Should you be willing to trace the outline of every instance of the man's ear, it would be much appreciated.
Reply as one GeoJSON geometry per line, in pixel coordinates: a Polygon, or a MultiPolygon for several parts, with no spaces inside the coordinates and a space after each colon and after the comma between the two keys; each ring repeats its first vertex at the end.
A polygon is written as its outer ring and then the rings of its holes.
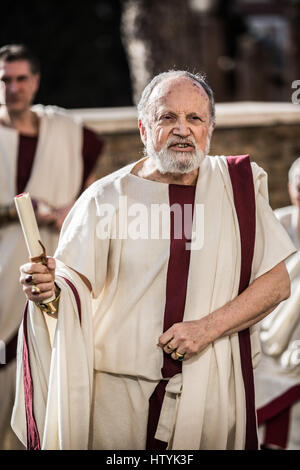
{"type": "Polygon", "coordinates": [[[212,135],[214,131],[216,126],[216,122],[213,122],[211,130],[211,135],[212,135]]]}
{"type": "Polygon", "coordinates": [[[144,125],[142,124],[141,120],[138,121],[138,125],[140,132],[140,136],[142,141],[145,146],[146,144],[147,137],[146,133],[146,129],[144,125]]]}
{"type": "Polygon", "coordinates": [[[41,78],[39,73],[35,73],[34,76],[35,84],[35,88],[34,93],[36,94],[39,88],[40,84],[40,78],[41,78]]]}

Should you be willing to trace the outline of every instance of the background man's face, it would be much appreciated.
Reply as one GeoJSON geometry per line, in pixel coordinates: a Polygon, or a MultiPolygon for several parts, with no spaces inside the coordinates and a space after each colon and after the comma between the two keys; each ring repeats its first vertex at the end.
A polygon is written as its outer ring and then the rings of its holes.
{"type": "Polygon", "coordinates": [[[30,107],[33,101],[39,85],[39,74],[33,74],[31,70],[29,62],[25,60],[19,60],[12,62],[0,62],[0,79],[3,85],[3,92],[5,96],[0,98],[6,103],[9,112],[18,113],[25,111],[30,107]]]}

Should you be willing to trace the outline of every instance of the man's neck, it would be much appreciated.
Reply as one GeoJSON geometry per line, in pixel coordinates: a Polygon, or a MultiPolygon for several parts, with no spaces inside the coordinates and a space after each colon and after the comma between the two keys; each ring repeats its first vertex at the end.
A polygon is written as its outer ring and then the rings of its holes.
{"type": "Polygon", "coordinates": [[[142,178],[150,180],[164,183],[168,184],[189,185],[196,185],[198,176],[198,169],[185,174],[177,173],[161,173],[156,167],[154,162],[149,158],[145,158],[147,159],[143,160],[133,168],[132,173],[142,178]]]}
{"type": "Polygon", "coordinates": [[[29,109],[23,111],[17,112],[9,112],[7,108],[3,106],[0,113],[0,123],[5,126],[10,127],[17,130],[22,134],[33,136],[37,136],[39,129],[39,120],[37,115],[29,109]]]}

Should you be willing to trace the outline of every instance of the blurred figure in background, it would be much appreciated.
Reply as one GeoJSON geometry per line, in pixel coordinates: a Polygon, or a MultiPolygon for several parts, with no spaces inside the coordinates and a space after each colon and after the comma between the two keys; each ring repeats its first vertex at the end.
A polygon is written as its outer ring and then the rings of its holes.
{"type": "Polygon", "coordinates": [[[290,168],[288,176],[288,189],[290,198],[292,205],[286,207],[280,208],[275,211],[276,216],[285,228],[289,234],[295,246],[299,249],[300,245],[299,241],[300,239],[300,211],[299,213],[300,205],[300,156],[294,162],[290,168]]]}
{"type": "Polygon", "coordinates": [[[85,187],[96,179],[94,173],[95,166],[103,147],[103,142],[96,134],[69,116],[65,110],[52,106],[32,105],[39,86],[40,78],[40,67],[37,58],[23,45],[8,45],[0,48],[0,82],[1,86],[0,107],[0,286],[0,339],[3,346],[0,364],[0,449],[11,449],[20,447],[10,427],[10,420],[14,397],[16,344],[18,328],[21,320],[24,297],[19,285],[19,266],[28,256],[14,205],[13,199],[16,194],[26,191],[30,192],[34,205],[41,232],[41,238],[51,254],[56,246],[60,229],[64,219],[76,199],[85,187]]]}
{"type": "MultiPolygon", "coordinates": [[[[291,297],[282,303],[266,318],[261,323],[261,341],[263,353],[261,361],[255,372],[256,384],[256,394],[258,409],[258,418],[261,441],[263,448],[272,449],[300,449],[300,250],[286,261],[286,265],[291,279],[291,297]]],[[[295,246],[299,250],[300,242],[300,157],[294,161],[289,171],[288,180],[288,189],[292,205],[275,210],[276,216],[287,231],[295,246]]]]}

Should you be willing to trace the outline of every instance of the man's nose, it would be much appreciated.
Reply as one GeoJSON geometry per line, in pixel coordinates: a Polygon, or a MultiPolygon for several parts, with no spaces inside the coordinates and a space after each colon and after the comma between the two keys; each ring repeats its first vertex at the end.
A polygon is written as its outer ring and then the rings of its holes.
{"type": "Polygon", "coordinates": [[[173,131],[174,134],[183,137],[189,136],[191,132],[188,124],[185,119],[178,119],[174,128],[173,131]]]}
{"type": "Polygon", "coordinates": [[[17,92],[18,88],[18,84],[17,81],[13,80],[12,80],[7,84],[7,88],[8,92],[13,93],[17,92]]]}

